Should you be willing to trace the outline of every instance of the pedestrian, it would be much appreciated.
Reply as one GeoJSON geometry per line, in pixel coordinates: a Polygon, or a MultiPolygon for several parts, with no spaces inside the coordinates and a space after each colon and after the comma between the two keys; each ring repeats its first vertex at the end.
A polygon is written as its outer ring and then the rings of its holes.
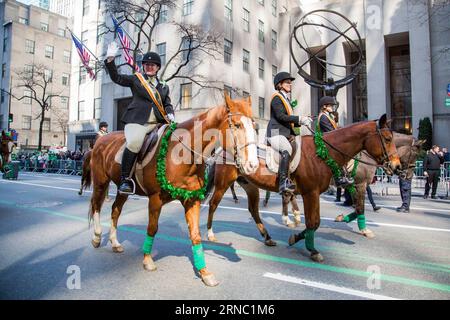
{"type": "Polygon", "coordinates": [[[377,206],[373,198],[373,194],[371,189],[369,184],[368,186],[367,184],[366,191],[367,195],[370,203],[371,203],[372,207],[375,212],[381,209],[381,207],[377,206]]]}
{"type": "Polygon", "coordinates": [[[442,148],[443,156],[444,158],[444,162],[450,162],[450,151],[449,153],[447,148],[442,148]]]}
{"type": "Polygon", "coordinates": [[[427,199],[429,195],[430,189],[432,189],[431,198],[436,200],[436,194],[440,173],[440,166],[444,163],[444,159],[441,155],[439,146],[434,145],[430,151],[427,155],[424,162],[424,176],[428,179],[425,186],[425,190],[424,199],[427,199]]]}

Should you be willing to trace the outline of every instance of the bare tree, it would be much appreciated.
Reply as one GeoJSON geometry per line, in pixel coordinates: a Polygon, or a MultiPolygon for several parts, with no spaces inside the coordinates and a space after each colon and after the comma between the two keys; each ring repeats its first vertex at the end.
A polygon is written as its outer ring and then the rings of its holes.
{"type": "Polygon", "coordinates": [[[54,121],[59,129],[63,132],[63,144],[65,147],[66,143],[66,137],[68,129],[69,116],[67,108],[54,108],[51,110],[54,117],[54,121]]]}
{"type": "MultiPolygon", "coordinates": [[[[179,42],[176,48],[167,59],[160,73],[160,78],[167,82],[177,79],[184,79],[189,80],[197,85],[201,89],[214,89],[223,90],[223,82],[217,81],[211,81],[196,71],[201,62],[206,58],[219,60],[223,57],[223,33],[212,30],[205,30],[202,26],[198,25],[179,23],[172,21],[166,21],[176,27],[176,33],[179,37],[179,42]]],[[[177,0],[143,0],[139,1],[127,0],[112,0],[107,2],[107,11],[116,17],[121,25],[128,23],[136,27],[137,33],[137,38],[132,40],[132,48],[135,62],[139,52],[146,52],[154,50],[152,47],[152,40],[155,29],[163,15],[164,11],[177,8],[177,0]]],[[[109,30],[109,32],[114,32],[114,30],[109,30]]]]}
{"type": "Polygon", "coordinates": [[[35,118],[35,120],[40,119],[39,126],[38,151],[42,149],[42,136],[43,128],[46,112],[52,109],[53,105],[52,101],[54,97],[60,96],[65,90],[55,93],[52,88],[52,80],[53,76],[49,68],[42,64],[31,64],[33,70],[21,69],[17,69],[15,72],[18,84],[14,88],[27,90],[28,94],[24,94],[20,96],[16,96],[12,95],[15,99],[19,100],[29,99],[36,102],[40,108],[38,113],[35,118]]]}

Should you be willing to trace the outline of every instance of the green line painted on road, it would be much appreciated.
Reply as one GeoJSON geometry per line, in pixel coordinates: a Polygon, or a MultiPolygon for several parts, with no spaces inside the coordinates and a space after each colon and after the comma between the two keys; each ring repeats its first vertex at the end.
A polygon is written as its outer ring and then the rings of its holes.
{"type": "MultiPolygon", "coordinates": [[[[354,260],[359,261],[379,262],[384,263],[419,269],[445,272],[450,273],[449,265],[441,264],[428,263],[424,262],[412,263],[394,259],[390,259],[367,256],[363,256],[357,253],[349,253],[345,250],[340,248],[321,245],[316,245],[317,249],[324,251],[331,252],[332,254],[341,255],[354,260]]],[[[217,222],[216,227],[222,228],[225,226],[229,228],[235,228],[245,230],[251,229],[249,226],[249,228],[241,226],[236,227],[231,224],[221,222],[217,222]]],[[[288,247],[288,243],[280,240],[276,240],[277,242],[282,244],[288,247]]],[[[319,243],[321,241],[316,241],[319,243]]]]}
{"type": "MultiPolygon", "coordinates": [[[[297,260],[290,258],[281,257],[260,253],[220,246],[221,245],[204,244],[205,249],[209,249],[214,250],[232,253],[237,255],[256,258],[262,260],[278,262],[307,268],[316,269],[366,278],[372,277],[372,273],[356,269],[335,266],[306,261],[297,260]]],[[[450,285],[425,281],[389,275],[381,274],[380,277],[381,280],[413,286],[448,292],[450,292],[450,285]]],[[[21,207],[27,209],[77,221],[85,221],[87,219],[63,213],[41,208],[37,208],[21,207]]],[[[157,234],[156,238],[184,244],[191,246],[191,240],[161,234],[157,234]]],[[[118,230],[131,232],[144,235],[146,234],[146,230],[142,230],[131,227],[118,227],[118,230]]],[[[0,200],[0,203],[8,206],[20,208],[20,205],[2,200],[0,200]]],[[[108,226],[107,222],[101,224],[108,226]]]]}

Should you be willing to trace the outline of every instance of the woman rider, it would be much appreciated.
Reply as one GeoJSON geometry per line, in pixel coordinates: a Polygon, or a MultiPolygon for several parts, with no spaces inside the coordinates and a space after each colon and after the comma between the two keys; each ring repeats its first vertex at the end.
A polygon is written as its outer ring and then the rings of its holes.
{"type": "Polygon", "coordinates": [[[134,190],[134,183],[130,176],[134,163],[144,141],[146,134],[150,132],[158,123],[167,123],[175,120],[174,113],[169,94],[169,87],[158,79],[157,74],[161,66],[161,58],[156,52],[149,52],[144,55],[142,60],[143,74],[137,73],[134,75],[123,75],[118,73],[114,61],[118,48],[116,43],[112,42],[108,48],[105,64],[112,81],[122,86],[131,88],[133,99],[121,119],[125,124],[124,132],[126,140],[126,147],[123,154],[121,173],[121,181],[118,190],[124,194],[133,194],[134,190]]]}
{"type": "Polygon", "coordinates": [[[298,127],[301,125],[311,125],[313,119],[303,116],[301,117],[293,115],[293,111],[289,97],[292,89],[292,83],[295,79],[287,72],[279,72],[274,79],[274,85],[276,92],[273,94],[271,102],[271,116],[267,130],[267,139],[273,149],[279,152],[281,156],[278,173],[279,183],[279,193],[290,193],[295,191],[295,186],[289,178],[289,161],[292,154],[292,147],[289,141],[291,136],[295,136],[294,127],[298,127]]]}

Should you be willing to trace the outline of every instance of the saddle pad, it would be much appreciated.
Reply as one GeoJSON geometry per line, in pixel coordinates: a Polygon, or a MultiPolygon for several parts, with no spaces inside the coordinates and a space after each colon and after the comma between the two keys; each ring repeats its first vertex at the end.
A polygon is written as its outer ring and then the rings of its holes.
{"type": "MultiPolygon", "coordinates": [[[[266,161],[266,166],[270,172],[275,173],[273,174],[278,174],[279,165],[280,157],[280,153],[271,147],[261,143],[258,147],[258,157],[266,161]]],[[[296,170],[300,163],[301,155],[301,136],[295,136],[295,154],[291,158],[289,172],[292,173],[296,170]]]]}

